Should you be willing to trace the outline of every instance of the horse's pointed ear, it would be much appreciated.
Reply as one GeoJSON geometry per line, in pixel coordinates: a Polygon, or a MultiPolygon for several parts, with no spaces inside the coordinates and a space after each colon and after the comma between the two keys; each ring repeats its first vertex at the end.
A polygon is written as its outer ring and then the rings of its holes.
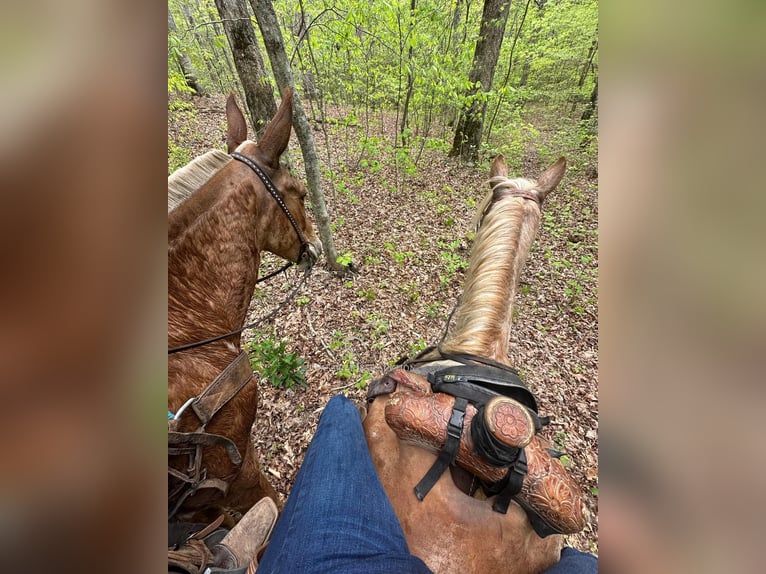
{"type": "Polygon", "coordinates": [[[247,137],[247,125],[243,114],[237,104],[234,94],[230,93],[226,102],[227,132],[227,148],[229,153],[235,150],[247,137]]]}
{"type": "Polygon", "coordinates": [[[537,188],[541,194],[541,199],[545,199],[548,193],[554,189],[560,182],[564,174],[566,166],[566,160],[564,157],[560,157],[556,162],[537,178],[537,188]]]}
{"type": "Polygon", "coordinates": [[[507,177],[508,171],[504,158],[503,154],[498,154],[494,160],[490,170],[490,178],[497,176],[507,177]]]}
{"type": "Polygon", "coordinates": [[[276,114],[267,127],[261,140],[258,144],[258,148],[262,154],[261,158],[266,164],[274,169],[279,168],[279,159],[282,154],[287,148],[290,136],[292,125],[292,106],[293,96],[292,91],[288,86],[285,90],[282,96],[282,101],[276,114]]]}

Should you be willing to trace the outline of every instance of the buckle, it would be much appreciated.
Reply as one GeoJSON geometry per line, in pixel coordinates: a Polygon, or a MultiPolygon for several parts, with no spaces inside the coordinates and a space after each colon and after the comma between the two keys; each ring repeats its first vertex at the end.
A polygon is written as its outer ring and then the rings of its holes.
{"type": "Polygon", "coordinates": [[[463,427],[465,412],[457,409],[453,408],[450,420],[447,429],[447,436],[459,440],[461,437],[463,427]]]}

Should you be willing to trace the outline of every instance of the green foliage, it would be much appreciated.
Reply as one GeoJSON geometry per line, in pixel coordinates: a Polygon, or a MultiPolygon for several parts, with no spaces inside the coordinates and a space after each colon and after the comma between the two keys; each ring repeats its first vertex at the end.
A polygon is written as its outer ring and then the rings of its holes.
{"type": "MultiPolygon", "coordinates": [[[[423,149],[445,153],[450,149],[456,119],[463,107],[475,101],[487,103],[484,152],[503,152],[512,171],[519,171],[526,154],[543,142],[526,117],[532,103],[543,104],[558,113],[579,117],[591,93],[599,70],[597,44],[598,0],[550,0],[546,2],[512,3],[494,82],[489,92],[471,92],[469,77],[482,12],[481,3],[462,4],[457,27],[453,28],[455,3],[442,0],[418,0],[413,10],[410,0],[391,0],[369,3],[352,0],[306,0],[298,5],[290,0],[273,1],[295,77],[316,118],[318,109],[330,115],[322,126],[331,140],[342,142],[351,161],[346,167],[363,174],[380,175],[388,165],[395,168],[395,181],[380,182],[381,187],[395,192],[405,189],[405,178],[416,176],[423,149]],[[311,74],[313,89],[308,93],[301,79],[311,74]],[[382,128],[396,120],[396,134],[382,128]],[[299,24],[302,20],[309,34],[299,24]]],[[[194,2],[170,0],[169,7],[179,29],[168,36],[168,93],[190,92],[176,62],[181,54],[189,55],[203,89],[224,94],[239,89],[227,43],[213,0],[194,2]],[[192,15],[194,26],[188,23],[181,8],[192,15]]],[[[562,130],[569,142],[550,141],[540,157],[576,151],[592,162],[597,152],[597,114],[577,129],[562,130]]],[[[336,189],[355,205],[361,199],[351,191],[357,184],[345,175],[331,178],[336,189]]],[[[456,221],[445,214],[442,224],[450,228],[456,221]]]]}
{"type": "Polygon", "coordinates": [[[460,239],[449,242],[442,240],[437,241],[437,244],[440,248],[439,256],[443,263],[443,272],[439,277],[442,288],[446,289],[449,285],[456,277],[457,273],[466,269],[469,263],[457,252],[460,246],[460,239]]]}
{"type": "Polygon", "coordinates": [[[168,140],[168,174],[172,173],[178,169],[186,165],[193,159],[190,151],[181,147],[171,140],[168,140]]]}
{"type": "Polygon", "coordinates": [[[194,93],[193,89],[189,87],[184,76],[180,72],[173,70],[169,70],[168,75],[168,93],[194,93]]]}
{"type": "Polygon", "coordinates": [[[361,298],[368,301],[374,301],[377,297],[377,293],[375,289],[370,287],[363,289],[359,289],[356,294],[361,298]]]}
{"type": "Polygon", "coordinates": [[[427,316],[431,319],[436,319],[439,315],[439,311],[442,305],[439,301],[428,304],[426,307],[426,312],[427,316]]]}
{"type": "Polygon", "coordinates": [[[409,345],[408,350],[408,356],[412,357],[416,355],[428,347],[428,344],[423,337],[419,337],[417,341],[409,345]]]}
{"type": "Polygon", "coordinates": [[[258,332],[255,339],[244,346],[249,355],[252,368],[260,373],[261,377],[277,388],[290,388],[307,385],[304,374],[307,368],[302,358],[295,353],[287,351],[285,340],[277,340],[271,335],[265,332],[258,332]]]}
{"type": "Polygon", "coordinates": [[[330,349],[340,355],[339,359],[342,364],[336,373],[337,377],[342,380],[348,380],[359,379],[353,384],[357,389],[365,389],[372,375],[369,371],[362,371],[360,368],[354,352],[351,345],[351,338],[340,330],[335,330],[331,341],[329,345],[330,349]]]}
{"type": "Polygon", "coordinates": [[[352,262],[352,258],[353,256],[351,252],[347,252],[345,253],[337,256],[336,261],[338,263],[345,266],[349,266],[352,262]]]}
{"type": "Polygon", "coordinates": [[[397,248],[392,242],[384,242],[384,246],[392,258],[399,266],[403,266],[407,260],[415,257],[415,253],[411,251],[402,251],[397,248]]]}

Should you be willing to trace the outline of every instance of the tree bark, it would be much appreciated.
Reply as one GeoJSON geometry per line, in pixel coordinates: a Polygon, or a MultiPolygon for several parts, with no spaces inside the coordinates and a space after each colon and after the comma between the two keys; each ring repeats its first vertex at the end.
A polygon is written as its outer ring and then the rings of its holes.
{"type": "Polygon", "coordinates": [[[277,83],[281,91],[288,87],[293,88],[293,125],[300,143],[305,166],[309,193],[328,266],[336,273],[341,274],[347,271],[347,267],[338,263],[330,226],[330,219],[322,190],[322,183],[318,157],[314,143],[312,131],[297,92],[285,49],[283,37],[271,0],[250,0],[277,83]]]}
{"type": "Polygon", "coordinates": [[[462,5],[462,0],[456,0],[450,31],[448,36],[446,50],[448,51],[452,48],[457,53],[459,49],[458,37],[458,33],[460,22],[462,5]]]}
{"type": "MultiPolygon", "coordinates": [[[[508,67],[506,75],[501,86],[501,90],[507,86],[513,67],[513,60],[514,52],[524,24],[525,22],[531,0],[527,0],[521,20],[514,34],[513,42],[510,50],[508,67]]],[[[492,129],[500,107],[503,102],[503,98],[501,95],[498,100],[487,131],[486,141],[488,142],[491,135],[492,129]]]]}
{"type": "MultiPolygon", "coordinates": [[[[405,133],[408,123],[409,108],[414,88],[414,78],[412,70],[413,50],[412,43],[409,41],[410,45],[408,50],[407,69],[407,86],[400,128],[400,133],[402,137],[402,146],[407,148],[405,133]]],[[[413,31],[413,26],[414,14],[416,7],[416,0],[411,0],[410,9],[408,31],[408,37],[413,31]]]]}
{"type": "Polygon", "coordinates": [[[581,116],[581,121],[587,121],[592,118],[597,107],[598,97],[598,77],[596,77],[594,86],[590,96],[589,101],[584,110],[581,116]]]}
{"type": "Polygon", "coordinates": [[[470,103],[461,111],[450,156],[455,157],[459,156],[463,161],[477,161],[482,136],[484,119],[486,111],[486,99],[484,95],[490,91],[501,46],[510,6],[510,0],[485,0],[479,35],[474,54],[474,61],[469,77],[472,87],[467,94],[470,103]]]}
{"type": "Polygon", "coordinates": [[[256,39],[247,5],[244,0],[215,0],[215,4],[223,22],[225,31],[233,56],[235,66],[243,88],[252,126],[258,140],[262,137],[267,124],[276,113],[277,108],[273,92],[256,39]]]}
{"type": "Polygon", "coordinates": [[[213,63],[208,55],[206,48],[202,39],[196,28],[196,24],[194,16],[190,7],[186,5],[181,5],[181,11],[190,29],[200,51],[211,78],[217,84],[222,92],[226,91],[217,70],[217,66],[213,63]]]}
{"type": "MultiPolygon", "coordinates": [[[[197,95],[203,96],[204,92],[198,81],[196,72],[189,56],[184,52],[178,50],[175,57],[188,86],[195,91],[197,95]]],[[[177,27],[173,16],[168,6],[168,30],[176,34],[177,30],[177,27]]]]}

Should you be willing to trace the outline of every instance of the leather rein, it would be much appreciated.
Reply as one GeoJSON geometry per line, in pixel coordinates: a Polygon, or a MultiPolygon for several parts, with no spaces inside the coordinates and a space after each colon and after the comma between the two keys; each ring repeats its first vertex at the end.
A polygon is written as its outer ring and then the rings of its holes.
{"type": "MultiPolygon", "coordinates": [[[[255,161],[238,152],[232,152],[230,156],[248,166],[259,178],[268,192],[272,196],[291,224],[301,244],[298,260],[298,264],[309,256],[309,244],[281,195],[271,179],[255,161]]],[[[269,314],[236,330],[206,339],[182,345],[168,349],[168,355],[206,345],[238,334],[272,317],[290,300],[297,290],[307,278],[311,268],[309,267],[301,280],[284,301],[269,314]]],[[[283,266],[269,274],[256,280],[256,284],[263,282],[285,271],[295,264],[289,261],[283,266]]]]}

